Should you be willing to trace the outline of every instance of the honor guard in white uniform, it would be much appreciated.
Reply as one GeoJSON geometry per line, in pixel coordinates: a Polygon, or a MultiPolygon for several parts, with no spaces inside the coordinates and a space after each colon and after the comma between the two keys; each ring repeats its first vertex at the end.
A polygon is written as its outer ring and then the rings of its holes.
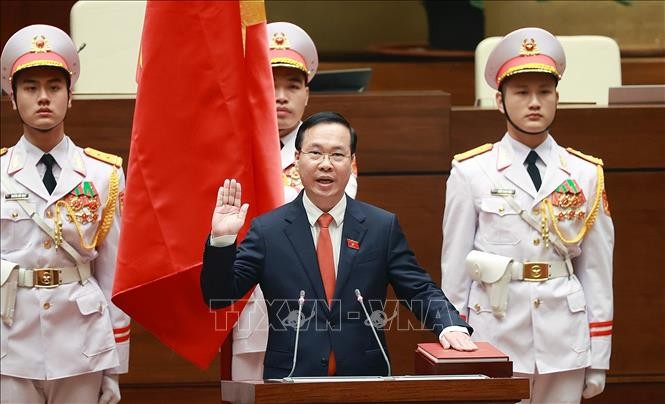
{"type": "MultiPolygon", "coordinates": [[[[301,28],[288,22],[275,22],[267,25],[268,31],[269,52],[275,86],[276,110],[281,147],[281,164],[285,203],[293,200],[303,188],[298,171],[295,166],[295,141],[309,97],[309,83],[315,75],[318,67],[318,54],[314,43],[310,36],[301,28]]],[[[268,323],[266,307],[260,287],[257,286],[247,305],[241,314],[233,333],[232,379],[237,380],[259,380],[263,378],[263,362],[268,336],[268,323]]],[[[346,188],[346,193],[355,199],[357,191],[357,170],[354,159],[353,172],[346,188]]]]}
{"type": "Polygon", "coordinates": [[[602,160],[558,145],[548,131],[556,114],[558,96],[556,86],[565,69],[565,56],[562,46],[554,36],[540,28],[523,28],[506,35],[491,53],[486,66],[485,80],[495,89],[498,108],[506,117],[508,131],[498,143],[485,145],[455,156],[447,183],[445,211],[443,220],[442,287],[446,295],[474,329],[474,339],[490,341],[511,357],[516,375],[530,378],[532,398],[523,402],[544,403],[574,403],[602,392],[610,359],[613,311],[612,290],[612,259],[614,232],[605,191],[602,160]]]}
{"type": "Polygon", "coordinates": [[[0,164],[1,178],[0,208],[1,218],[1,344],[0,363],[2,403],[115,403],[120,400],[118,375],[128,371],[130,318],[111,303],[120,225],[121,204],[124,181],[121,158],[88,148],[79,148],[64,132],[64,121],[71,104],[71,89],[78,78],[80,69],[77,51],[70,37],[58,28],[45,25],[31,25],[18,31],[6,43],[1,56],[2,89],[11,97],[12,105],[23,125],[23,135],[15,146],[1,150],[0,164]]]}

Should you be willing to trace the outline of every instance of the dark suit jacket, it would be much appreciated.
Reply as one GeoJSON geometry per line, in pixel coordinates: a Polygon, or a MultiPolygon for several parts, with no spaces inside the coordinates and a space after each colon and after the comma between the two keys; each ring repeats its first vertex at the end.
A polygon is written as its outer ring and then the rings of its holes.
{"type": "MultiPolygon", "coordinates": [[[[293,376],[323,376],[327,374],[328,357],[331,349],[335,352],[337,375],[386,375],[387,368],[378,345],[353,290],[360,289],[368,312],[381,308],[386,299],[387,285],[391,284],[397,295],[437,336],[447,326],[455,325],[470,328],[423,269],[418,265],[394,214],[348,197],[343,226],[343,232],[333,304],[328,308],[309,223],[303,204],[302,193],[294,201],[254,219],[246,237],[237,249],[233,246],[218,248],[206,243],[201,276],[201,286],[206,304],[213,308],[225,307],[244,296],[255,284],[260,283],[267,305],[270,327],[264,366],[264,378],[279,378],[287,376],[292,366],[296,333],[297,300],[302,289],[306,293],[299,339],[297,364],[293,376]]],[[[384,332],[379,329],[378,334],[382,344],[386,347],[384,332]]]]}

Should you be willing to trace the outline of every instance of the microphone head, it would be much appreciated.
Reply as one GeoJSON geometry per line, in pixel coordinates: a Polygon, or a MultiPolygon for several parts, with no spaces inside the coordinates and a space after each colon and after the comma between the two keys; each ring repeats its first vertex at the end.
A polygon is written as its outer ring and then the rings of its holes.
{"type": "Polygon", "coordinates": [[[355,289],[355,291],[354,291],[358,301],[361,302],[363,298],[359,290],[360,289],[355,289]]]}
{"type": "Polygon", "coordinates": [[[298,301],[299,305],[303,305],[304,304],[304,300],[305,292],[306,291],[302,290],[301,289],[300,294],[298,301]]]}

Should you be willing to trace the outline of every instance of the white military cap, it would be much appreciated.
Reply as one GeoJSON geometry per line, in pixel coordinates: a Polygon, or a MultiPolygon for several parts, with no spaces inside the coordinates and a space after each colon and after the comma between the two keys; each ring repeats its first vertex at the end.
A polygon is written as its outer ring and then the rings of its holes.
{"type": "Polygon", "coordinates": [[[530,27],[516,30],[506,35],[493,50],[488,58],[485,70],[485,78],[490,87],[497,90],[504,79],[518,73],[537,72],[549,73],[553,75],[559,80],[563,74],[566,65],[565,54],[562,46],[556,37],[544,30],[539,28],[530,27]]]}
{"type": "Polygon", "coordinates": [[[287,67],[299,69],[307,74],[307,82],[311,81],[316,73],[318,66],[318,54],[314,43],[310,36],[301,28],[291,23],[285,22],[274,22],[267,25],[268,31],[268,35],[270,59],[272,67],[287,67]]]}
{"type": "Polygon", "coordinates": [[[70,37],[63,31],[53,26],[37,24],[28,26],[16,32],[6,43],[0,59],[2,89],[8,94],[12,93],[11,79],[16,72],[29,68],[41,66],[50,66],[64,69],[70,75],[71,81],[70,90],[78,78],[80,70],[80,63],[76,47],[70,37]]]}

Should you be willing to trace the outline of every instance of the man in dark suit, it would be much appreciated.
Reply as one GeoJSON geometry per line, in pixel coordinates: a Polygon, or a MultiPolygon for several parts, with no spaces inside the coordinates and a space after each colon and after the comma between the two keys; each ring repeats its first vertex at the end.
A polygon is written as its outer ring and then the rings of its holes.
{"type": "MultiPolygon", "coordinates": [[[[370,301],[385,303],[387,285],[391,283],[397,295],[439,338],[443,346],[461,350],[476,350],[469,336],[472,330],[416,261],[394,214],[345,196],[344,190],[351,175],[357,140],[356,134],[344,117],[332,111],[314,114],[302,123],[296,138],[296,163],[304,189],[294,201],[254,219],[245,239],[236,251],[235,238],[244,223],[248,205],[241,203],[241,185],[234,180],[226,180],[220,189],[212,219],[212,232],[204,252],[201,285],[205,301],[212,308],[226,307],[242,297],[256,284],[260,284],[267,302],[270,327],[264,366],[264,378],[278,378],[289,375],[294,358],[296,334],[299,338],[294,376],[354,375],[386,375],[389,369],[361,305],[370,301]],[[302,290],[305,294],[302,315],[298,315],[298,300],[302,290]],[[357,299],[356,290],[363,294],[364,302],[357,299]]],[[[384,332],[378,329],[378,339],[386,346],[384,332]]]]}

